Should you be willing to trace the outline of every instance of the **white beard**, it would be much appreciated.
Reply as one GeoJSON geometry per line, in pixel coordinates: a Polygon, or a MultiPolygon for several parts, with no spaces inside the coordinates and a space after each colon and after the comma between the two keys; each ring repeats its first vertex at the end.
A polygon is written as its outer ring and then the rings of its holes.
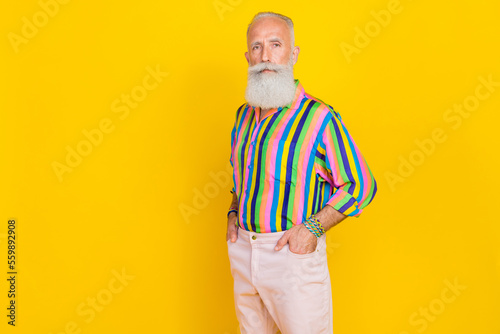
{"type": "Polygon", "coordinates": [[[292,102],[295,96],[296,89],[293,72],[293,58],[291,57],[287,65],[283,65],[270,63],[261,63],[248,67],[248,81],[245,94],[245,99],[251,106],[258,107],[265,109],[277,108],[285,106],[292,102]],[[266,69],[275,71],[276,72],[265,73],[261,72],[266,69]]]}

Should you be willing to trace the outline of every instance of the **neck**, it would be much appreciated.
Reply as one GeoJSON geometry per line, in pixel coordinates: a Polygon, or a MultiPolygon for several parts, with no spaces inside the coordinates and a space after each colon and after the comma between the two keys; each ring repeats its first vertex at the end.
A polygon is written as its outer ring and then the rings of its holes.
{"type": "Polygon", "coordinates": [[[265,109],[261,108],[260,111],[260,119],[263,119],[265,116],[269,111],[270,110],[272,109],[270,108],[265,109]]]}

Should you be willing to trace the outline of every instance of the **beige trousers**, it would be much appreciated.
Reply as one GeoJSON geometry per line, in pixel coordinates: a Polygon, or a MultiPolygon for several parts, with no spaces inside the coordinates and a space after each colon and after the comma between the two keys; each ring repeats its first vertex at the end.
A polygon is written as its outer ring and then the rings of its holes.
{"type": "Polygon", "coordinates": [[[234,281],[234,297],[236,313],[242,334],[314,334],[333,334],[331,289],[326,252],[326,236],[324,235],[318,239],[317,249],[313,252],[308,254],[297,254],[290,251],[287,245],[279,251],[274,250],[275,245],[284,232],[266,233],[258,233],[250,232],[238,228],[238,240],[234,243],[227,241],[231,271],[234,281]]]}

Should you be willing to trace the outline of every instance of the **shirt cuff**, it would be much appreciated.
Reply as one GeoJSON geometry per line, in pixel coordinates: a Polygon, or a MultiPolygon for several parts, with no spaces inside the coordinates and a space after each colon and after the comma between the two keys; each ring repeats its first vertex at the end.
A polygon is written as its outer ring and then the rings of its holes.
{"type": "Polygon", "coordinates": [[[327,204],[333,207],[334,209],[347,216],[357,217],[361,214],[362,210],[358,208],[358,203],[354,197],[347,192],[341,189],[337,189],[330,199],[328,200],[327,204]]]}

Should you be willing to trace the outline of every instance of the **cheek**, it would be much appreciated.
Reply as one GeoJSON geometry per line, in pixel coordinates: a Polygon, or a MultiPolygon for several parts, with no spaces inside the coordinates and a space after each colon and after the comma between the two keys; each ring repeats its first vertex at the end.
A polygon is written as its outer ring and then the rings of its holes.
{"type": "Polygon", "coordinates": [[[276,50],[276,60],[281,64],[287,64],[289,60],[290,56],[290,53],[283,49],[278,49],[280,50],[276,50]]]}
{"type": "Polygon", "coordinates": [[[257,53],[250,55],[250,64],[253,65],[258,64],[260,62],[260,58],[258,54],[257,53]]]}
{"type": "Polygon", "coordinates": [[[289,59],[289,55],[287,54],[280,54],[279,59],[279,63],[283,65],[286,65],[288,63],[289,59]]]}

